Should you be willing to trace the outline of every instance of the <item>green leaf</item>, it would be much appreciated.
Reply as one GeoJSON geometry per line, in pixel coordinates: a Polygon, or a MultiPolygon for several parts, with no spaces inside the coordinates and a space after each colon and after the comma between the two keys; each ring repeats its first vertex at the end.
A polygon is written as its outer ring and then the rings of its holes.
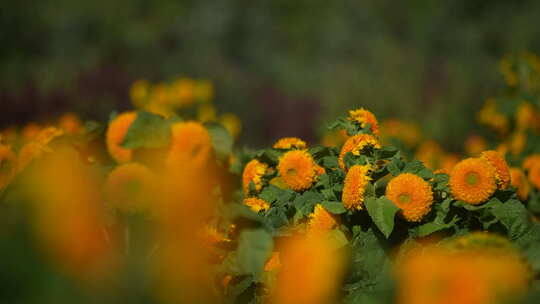
{"type": "Polygon", "coordinates": [[[158,148],[166,146],[169,144],[171,135],[170,122],[158,115],[144,111],[138,111],[135,120],[130,127],[121,145],[123,147],[129,149],[134,149],[143,147],[146,148],[158,148]]]}
{"type": "Polygon", "coordinates": [[[515,240],[519,238],[523,235],[530,229],[531,225],[528,212],[521,202],[513,199],[504,203],[500,203],[494,204],[491,208],[493,215],[500,220],[503,225],[507,228],[510,239],[515,240]]]}
{"type": "Polygon", "coordinates": [[[325,201],[324,200],[321,204],[325,209],[331,213],[336,214],[341,214],[346,212],[347,211],[341,202],[325,201]]]}
{"type": "Polygon", "coordinates": [[[394,226],[394,219],[396,212],[400,209],[390,201],[390,200],[383,196],[377,199],[373,198],[368,198],[366,202],[366,206],[368,213],[375,224],[384,235],[388,238],[393,230],[394,226]]]}
{"type": "Polygon", "coordinates": [[[221,159],[227,159],[232,152],[234,140],[227,130],[221,124],[215,123],[205,123],[205,127],[206,127],[211,137],[212,141],[213,148],[216,153],[217,157],[221,159]]]}
{"type": "Polygon", "coordinates": [[[272,237],[268,232],[263,229],[256,229],[254,230],[244,230],[239,237],[239,243],[237,253],[239,268],[244,274],[252,274],[256,280],[259,280],[260,276],[263,271],[264,266],[271,254],[273,249],[273,242],[272,237]]]}
{"type": "Polygon", "coordinates": [[[339,229],[336,229],[329,231],[326,235],[335,247],[332,248],[335,250],[339,249],[349,244],[349,242],[347,238],[344,233],[340,230],[339,229]]]}
{"type": "Polygon", "coordinates": [[[431,234],[435,232],[450,228],[452,228],[459,219],[459,217],[455,216],[449,223],[445,223],[442,219],[437,217],[433,222],[429,222],[419,226],[415,228],[416,236],[419,237],[423,237],[431,234]]]}

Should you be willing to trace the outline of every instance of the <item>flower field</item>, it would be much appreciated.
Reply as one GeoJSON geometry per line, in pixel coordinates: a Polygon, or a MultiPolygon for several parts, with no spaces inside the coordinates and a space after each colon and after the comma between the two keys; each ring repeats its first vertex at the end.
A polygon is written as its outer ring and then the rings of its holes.
{"type": "Polygon", "coordinates": [[[113,303],[258,303],[281,304],[371,303],[429,304],[436,303],[540,303],[540,58],[526,53],[505,57],[499,65],[507,87],[491,96],[477,112],[477,120],[489,136],[471,134],[458,152],[447,152],[442,144],[425,137],[417,124],[396,118],[383,120],[360,104],[329,124],[318,142],[308,142],[291,134],[258,151],[241,145],[242,122],[234,113],[220,112],[214,101],[214,85],[206,79],[179,78],[164,82],[136,81],[128,92],[133,105],[130,111],[110,113],[108,121],[82,121],[77,113],[66,113],[51,120],[10,127],[0,131],[0,261],[2,276],[10,278],[0,292],[4,303],[52,302],[113,303]]]}

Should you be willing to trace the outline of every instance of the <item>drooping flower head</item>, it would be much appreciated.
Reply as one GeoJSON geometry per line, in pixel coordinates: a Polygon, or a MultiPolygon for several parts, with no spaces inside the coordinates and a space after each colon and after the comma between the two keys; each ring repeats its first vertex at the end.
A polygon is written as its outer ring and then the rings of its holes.
{"type": "Polygon", "coordinates": [[[342,196],[342,200],[344,205],[346,209],[351,210],[360,210],[363,208],[364,198],[365,191],[367,186],[371,179],[368,174],[370,169],[370,166],[354,165],[349,170],[345,178],[344,182],[344,186],[342,196]]]}
{"type": "Polygon", "coordinates": [[[253,197],[248,198],[244,199],[244,204],[250,208],[252,210],[257,213],[261,211],[265,211],[269,209],[270,205],[269,203],[259,198],[253,197]]]}
{"type": "Polygon", "coordinates": [[[449,183],[452,194],[455,198],[470,204],[479,204],[485,202],[494,193],[497,188],[497,186],[494,169],[491,165],[481,158],[470,158],[463,160],[454,167],[450,175],[449,183]]]}
{"type": "Polygon", "coordinates": [[[362,151],[367,148],[374,148],[378,149],[382,147],[381,146],[378,140],[374,136],[367,134],[358,134],[351,137],[346,141],[341,150],[338,161],[339,165],[342,170],[346,171],[346,165],[344,161],[344,158],[347,153],[350,152],[354,155],[358,156],[361,155],[362,151]]]}
{"type": "Polygon", "coordinates": [[[213,151],[211,138],[206,128],[201,123],[193,121],[175,123],[172,127],[172,134],[169,152],[166,162],[169,167],[175,167],[187,165],[198,168],[202,168],[207,165],[211,159],[213,151]]]}
{"type": "Polygon", "coordinates": [[[377,119],[373,113],[363,108],[359,108],[361,109],[353,110],[349,111],[349,117],[348,119],[358,124],[361,128],[365,128],[369,123],[370,129],[371,131],[374,135],[379,136],[379,124],[377,120],[377,119]]]}
{"type": "Polygon", "coordinates": [[[335,217],[324,208],[321,204],[317,204],[314,209],[313,213],[310,214],[309,217],[307,235],[310,236],[319,236],[325,234],[333,229],[338,226],[338,222],[335,217]]]}
{"type": "Polygon", "coordinates": [[[498,189],[505,190],[510,184],[511,178],[509,168],[506,161],[502,155],[496,151],[492,150],[482,152],[480,157],[489,163],[494,169],[496,181],[497,181],[498,189]]]}
{"type": "Polygon", "coordinates": [[[278,172],[288,186],[295,191],[302,191],[310,188],[315,181],[317,176],[317,165],[310,154],[303,150],[292,150],[285,153],[280,159],[278,167],[278,172]]]}
{"type": "Polygon", "coordinates": [[[124,148],[121,146],[130,127],[135,120],[137,116],[135,112],[127,112],[121,114],[117,116],[110,122],[106,135],[106,141],[108,150],[110,155],[119,163],[126,163],[131,161],[132,157],[132,150],[124,148]]]}
{"type": "Polygon", "coordinates": [[[115,208],[123,212],[138,212],[147,210],[152,206],[148,205],[156,194],[156,177],[149,169],[142,165],[135,163],[131,163],[118,166],[109,175],[105,185],[105,195],[107,200],[111,207],[115,208]]]}
{"type": "Polygon", "coordinates": [[[304,149],[308,148],[306,142],[296,137],[286,137],[280,139],[274,144],[273,148],[276,149],[290,150],[291,149],[304,149]]]}
{"type": "Polygon", "coordinates": [[[433,193],[430,184],[417,175],[409,173],[403,173],[390,180],[386,189],[386,194],[387,198],[400,208],[403,216],[407,221],[414,222],[418,222],[431,210],[431,206],[433,202],[433,193]]]}
{"type": "Polygon", "coordinates": [[[521,169],[516,167],[512,167],[511,169],[510,167],[511,181],[511,185],[517,189],[517,193],[520,200],[525,201],[527,200],[529,195],[530,189],[530,185],[524,173],[521,169]]]}
{"type": "Polygon", "coordinates": [[[243,171],[242,180],[244,194],[248,194],[250,189],[250,183],[254,183],[255,191],[259,192],[263,186],[263,177],[266,173],[268,169],[268,164],[261,162],[256,159],[253,159],[246,165],[243,171]]]}

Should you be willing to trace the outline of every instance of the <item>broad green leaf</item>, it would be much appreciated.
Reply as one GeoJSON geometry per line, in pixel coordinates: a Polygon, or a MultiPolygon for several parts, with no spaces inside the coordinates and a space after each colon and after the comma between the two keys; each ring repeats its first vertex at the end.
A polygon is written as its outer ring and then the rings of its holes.
{"type": "Polygon", "coordinates": [[[507,228],[510,239],[515,240],[522,236],[530,229],[531,225],[530,216],[528,212],[521,202],[513,199],[503,203],[499,203],[491,205],[491,210],[494,216],[498,218],[505,227],[507,228]]]}
{"type": "Polygon", "coordinates": [[[336,214],[341,214],[346,212],[347,211],[341,202],[329,201],[323,201],[321,204],[325,209],[331,213],[336,214]]]}
{"type": "Polygon", "coordinates": [[[272,237],[268,232],[263,229],[256,229],[252,230],[244,230],[239,237],[239,243],[237,253],[239,268],[244,274],[252,274],[256,280],[259,280],[261,274],[264,266],[271,254],[273,249],[273,242],[272,237]]]}
{"type": "Polygon", "coordinates": [[[342,231],[338,229],[334,229],[334,230],[329,231],[326,236],[332,243],[334,247],[332,248],[335,250],[339,249],[345,246],[349,243],[348,239],[342,231]]]}
{"type": "Polygon", "coordinates": [[[212,144],[213,148],[216,153],[217,157],[221,159],[227,159],[232,152],[234,140],[227,130],[221,124],[213,123],[206,123],[205,125],[210,135],[212,140],[212,144]]]}
{"type": "Polygon", "coordinates": [[[390,201],[390,200],[383,196],[377,199],[373,198],[368,198],[366,201],[366,208],[371,218],[375,224],[384,235],[388,238],[392,232],[394,227],[394,219],[396,212],[400,209],[390,201]]]}
{"type": "Polygon", "coordinates": [[[167,146],[169,144],[171,135],[170,122],[158,115],[144,111],[138,111],[135,120],[130,127],[121,145],[125,148],[134,149],[143,147],[146,148],[158,148],[167,146]]]}

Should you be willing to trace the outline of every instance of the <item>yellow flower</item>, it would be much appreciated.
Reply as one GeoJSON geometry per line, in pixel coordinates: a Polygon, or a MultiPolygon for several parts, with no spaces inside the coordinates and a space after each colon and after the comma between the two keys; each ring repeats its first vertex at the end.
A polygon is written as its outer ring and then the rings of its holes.
{"type": "Polygon", "coordinates": [[[262,189],[263,185],[263,178],[266,173],[268,169],[268,165],[257,160],[258,159],[253,159],[246,165],[243,171],[242,179],[242,183],[244,192],[244,194],[248,195],[250,188],[250,183],[253,182],[256,191],[258,192],[262,189]]]}
{"type": "Polygon", "coordinates": [[[67,113],[63,115],[59,118],[58,124],[59,128],[61,128],[65,133],[70,134],[79,134],[83,132],[84,128],[79,118],[76,114],[72,113],[67,113]]]}
{"type": "Polygon", "coordinates": [[[130,94],[131,100],[133,104],[136,108],[141,108],[146,104],[150,89],[150,85],[148,81],[143,79],[139,80],[138,80],[133,83],[130,89],[130,94]]]}
{"type": "Polygon", "coordinates": [[[304,149],[308,148],[306,142],[296,137],[287,137],[279,139],[274,145],[273,148],[276,149],[282,149],[286,150],[293,149],[304,149]]]}
{"type": "Polygon", "coordinates": [[[119,163],[126,163],[131,161],[132,157],[132,150],[124,148],[121,145],[130,127],[135,120],[137,116],[135,112],[126,112],[121,114],[114,118],[114,120],[110,122],[106,135],[106,141],[108,150],[110,155],[119,163]]]}
{"type": "Polygon", "coordinates": [[[530,185],[524,173],[520,168],[512,167],[511,169],[510,167],[511,181],[511,185],[517,189],[517,193],[520,199],[520,200],[525,201],[527,200],[529,195],[530,189],[530,185]]]}
{"type": "Polygon", "coordinates": [[[338,226],[338,223],[334,216],[327,211],[321,204],[317,204],[314,209],[313,213],[310,214],[309,217],[307,235],[310,236],[319,236],[324,234],[330,231],[338,226]]]}
{"type": "Polygon", "coordinates": [[[250,207],[250,209],[257,213],[261,211],[265,211],[269,209],[270,205],[270,204],[263,200],[255,197],[252,197],[244,199],[244,204],[249,207],[250,207]]]}
{"type": "Polygon", "coordinates": [[[535,162],[528,170],[528,178],[530,182],[536,189],[540,189],[540,162],[535,162]]]}
{"type": "Polygon", "coordinates": [[[202,168],[209,164],[210,160],[212,159],[213,151],[211,138],[207,130],[201,123],[193,121],[189,121],[185,122],[180,122],[172,125],[172,134],[170,147],[166,162],[167,166],[172,167],[184,166],[188,165],[198,168],[202,168]]]}
{"type": "Polygon", "coordinates": [[[471,135],[466,139],[465,144],[465,149],[466,153],[470,156],[476,157],[483,151],[487,149],[487,144],[486,140],[482,137],[477,135],[471,135]]]}
{"type": "Polygon", "coordinates": [[[200,122],[204,122],[215,121],[216,119],[216,110],[214,106],[210,104],[203,104],[199,106],[197,114],[197,118],[200,122]]]}
{"type": "Polygon", "coordinates": [[[201,101],[202,102],[208,102],[212,100],[214,96],[214,88],[212,82],[211,82],[207,80],[200,80],[196,82],[193,89],[195,98],[201,101]]]}
{"type": "Polygon", "coordinates": [[[494,169],[496,181],[497,181],[498,189],[505,190],[510,184],[511,178],[509,169],[506,161],[503,156],[496,151],[492,150],[482,152],[480,157],[489,163],[494,169]]]}
{"type": "Polygon", "coordinates": [[[509,148],[511,153],[515,156],[519,155],[524,149],[527,143],[527,136],[525,133],[521,132],[516,132],[511,135],[509,140],[510,140],[509,144],[510,146],[509,148]]]}
{"type": "Polygon", "coordinates": [[[407,122],[394,119],[389,119],[381,123],[381,135],[384,143],[390,144],[392,139],[395,138],[401,141],[408,147],[413,147],[417,145],[420,141],[422,136],[420,128],[415,124],[411,122],[407,122]]]}
{"type": "Polygon", "coordinates": [[[540,163],[540,155],[539,153],[535,153],[535,154],[528,155],[524,160],[522,166],[527,171],[531,169],[536,163],[540,163]]]}
{"type": "Polygon", "coordinates": [[[36,135],[34,139],[23,146],[19,152],[17,163],[17,172],[21,172],[34,160],[41,157],[45,153],[53,152],[49,145],[53,140],[63,135],[65,133],[61,130],[53,127],[49,127],[41,131],[36,135]]]}
{"type": "Polygon", "coordinates": [[[518,107],[516,114],[516,127],[518,131],[524,131],[530,128],[535,130],[539,128],[540,118],[537,111],[536,111],[531,103],[527,102],[522,102],[518,107]]]}
{"type": "Polygon", "coordinates": [[[452,194],[455,198],[470,204],[479,204],[486,201],[495,191],[497,187],[494,169],[491,165],[481,158],[468,158],[458,163],[453,169],[450,175],[449,183],[452,194]]]}
{"type": "Polygon", "coordinates": [[[350,169],[347,174],[344,181],[344,186],[342,196],[342,200],[345,207],[349,210],[361,210],[363,207],[365,190],[371,179],[368,175],[370,169],[369,166],[354,165],[350,169]]]}
{"type": "Polygon", "coordinates": [[[242,129],[242,123],[240,119],[235,115],[230,113],[226,113],[220,116],[220,122],[235,139],[239,136],[242,129]]]}
{"type": "Polygon", "coordinates": [[[403,173],[390,180],[386,189],[386,194],[387,198],[400,208],[403,216],[407,221],[414,222],[418,222],[431,210],[431,206],[433,202],[433,193],[430,184],[418,176],[410,173],[403,173]]]}
{"type": "Polygon", "coordinates": [[[438,169],[441,165],[442,156],[445,154],[442,148],[435,141],[430,140],[423,142],[418,148],[415,157],[419,160],[428,168],[434,169],[438,169]]]}
{"type": "Polygon", "coordinates": [[[349,111],[349,117],[348,119],[358,124],[361,128],[365,128],[368,124],[370,125],[370,129],[373,134],[377,136],[379,135],[379,124],[375,115],[371,112],[362,108],[358,109],[349,111]]]}
{"type": "Polygon", "coordinates": [[[0,191],[6,187],[10,183],[14,176],[16,172],[16,162],[17,158],[15,154],[12,150],[10,146],[2,144],[0,144],[0,191]]]}
{"type": "Polygon", "coordinates": [[[280,159],[278,167],[278,172],[288,186],[295,191],[302,191],[310,188],[315,181],[317,176],[317,166],[312,157],[309,153],[303,150],[292,150],[285,153],[280,159]]]}
{"type": "Polygon", "coordinates": [[[490,97],[485,103],[483,107],[480,111],[478,115],[478,120],[480,123],[492,128],[499,132],[501,134],[505,134],[508,130],[508,125],[509,123],[507,118],[502,114],[498,111],[496,103],[494,99],[490,97]]]}
{"type": "Polygon", "coordinates": [[[183,107],[191,105],[193,101],[195,93],[195,83],[193,80],[186,78],[180,78],[172,84],[173,97],[174,101],[174,105],[179,107],[183,107]]]}
{"type": "Polygon", "coordinates": [[[338,161],[339,165],[342,170],[347,171],[346,166],[344,160],[345,155],[350,152],[354,155],[359,156],[364,149],[369,148],[374,148],[378,149],[382,147],[381,146],[378,140],[374,136],[367,134],[359,134],[352,136],[346,141],[341,150],[338,161]]]}
{"type": "Polygon", "coordinates": [[[149,202],[156,196],[156,176],[147,168],[142,165],[135,163],[131,163],[118,166],[108,176],[105,186],[105,195],[108,202],[115,208],[123,212],[136,212],[145,211],[150,207],[149,202]]]}

